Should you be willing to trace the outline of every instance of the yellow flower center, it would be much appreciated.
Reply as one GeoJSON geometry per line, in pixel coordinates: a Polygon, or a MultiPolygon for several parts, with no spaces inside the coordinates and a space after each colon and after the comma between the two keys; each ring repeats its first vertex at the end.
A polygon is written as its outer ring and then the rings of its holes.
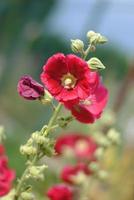
{"type": "Polygon", "coordinates": [[[72,74],[68,73],[69,74],[65,74],[62,78],[61,80],[62,82],[63,87],[67,89],[71,89],[75,87],[76,83],[76,79],[77,80],[72,74]]]}
{"type": "Polygon", "coordinates": [[[87,148],[88,150],[89,145],[85,140],[81,140],[77,141],[77,142],[75,146],[75,148],[77,151],[84,152],[87,148]]]}

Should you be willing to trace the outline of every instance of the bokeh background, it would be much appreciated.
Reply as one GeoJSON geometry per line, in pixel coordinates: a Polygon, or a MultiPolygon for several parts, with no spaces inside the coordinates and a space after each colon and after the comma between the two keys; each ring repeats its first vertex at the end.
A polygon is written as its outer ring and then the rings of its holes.
{"type": "MultiPolygon", "coordinates": [[[[41,81],[39,77],[42,70],[42,67],[48,57],[57,52],[71,53],[70,39],[74,39],[79,38],[86,42],[86,32],[92,30],[99,32],[106,36],[109,40],[108,44],[99,47],[95,53],[89,56],[98,56],[108,68],[102,74],[105,83],[109,89],[110,93],[110,99],[108,107],[116,112],[116,126],[120,131],[123,138],[123,146],[121,155],[122,159],[117,167],[116,174],[117,178],[113,185],[113,187],[109,192],[116,196],[108,195],[107,199],[112,199],[116,197],[119,200],[134,200],[134,176],[133,172],[134,166],[134,118],[134,0],[42,0],[0,0],[0,123],[5,126],[7,134],[6,146],[12,168],[16,169],[17,176],[19,176],[24,168],[24,158],[19,153],[19,145],[23,143],[32,131],[40,129],[45,122],[47,122],[51,114],[51,109],[46,106],[42,107],[39,102],[31,102],[21,99],[17,93],[16,87],[19,77],[25,74],[31,74],[37,81],[41,81]],[[123,171],[118,173],[121,169],[123,171]],[[114,190],[115,187],[119,189],[114,190]],[[120,194],[124,191],[123,195],[120,194]]],[[[47,180],[53,181],[51,177],[52,171],[51,169],[47,176],[47,180]]],[[[81,124],[81,131],[85,128],[81,124]]],[[[74,130],[78,127],[74,125],[74,130]]],[[[56,174],[53,179],[56,180],[56,174]]],[[[86,126],[86,131],[89,129],[86,126]]],[[[41,187],[43,188],[43,182],[41,187]]]]}

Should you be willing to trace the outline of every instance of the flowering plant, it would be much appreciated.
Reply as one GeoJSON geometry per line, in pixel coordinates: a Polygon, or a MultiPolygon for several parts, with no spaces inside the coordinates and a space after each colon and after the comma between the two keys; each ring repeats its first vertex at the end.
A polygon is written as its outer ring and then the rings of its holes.
{"type": "MultiPolygon", "coordinates": [[[[108,40],[100,34],[92,31],[87,32],[88,46],[86,50],[84,44],[80,39],[71,40],[71,48],[74,54],[65,55],[62,53],[56,53],[48,59],[43,67],[43,71],[40,76],[42,85],[34,80],[31,76],[27,75],[21,77],[18,83],[17,89],[20,96],[28,100],[38,100],[43,104],[48,104],[52,106],[53,113],[47,125],[44,125],[41,129],[32,133],[26,144],[20,146],[20,153],[27,157],[26,168],[20,179],[16,183],[14,188],[9,195],[9,199],[16,200],[32,200],[36,199],[33,186],[29,182],[30,179],[43,180],[47,165],[39,162],[45,156],[51,157],[54,156],[67,157],[65,156],[73,157],[75,163],[70,163],[63,167],[60,175],[61,179],[64,183],[59,184],[54,186],[48,190],[47,195],[50,200],[72,200],[76,199],[83,200],[89,197],[88,189],[92,179],[104,179],[107,174],[99,165],[100,159],[105,151],[110,145],[117,144],[119,140],[117,131],[107,128],[105,132],[106,136],[100,133],[101,137],[98,141],[94,136],[89,136],[78,133],[72,133],[59,137],[55,143],[54,139],[49,135],[57,128],[66,128],[72,120],[76,120],[87,125],[93,123],[100,118],[107,103],[108,99],[108,91],[102,82],[102,79],[99,70],[106,68],[99,59],[94,57],[86,60],[90,52],[95,51],[97,45],[105,43],[108,40]],[[63,116],[61,112],[62,107],[71,112],[69,116],[63,116]]],[[[2,177],[0,173],[0,196],[3,196],[9,192],[14,175],[13,171],[8,169],[7,164],[7,160],[3,155],[3,147],[0,145],[0,168],[2,171],[2,177]],[[2,185],[4,181],[6,182],[5,186],[2,185]]]]}

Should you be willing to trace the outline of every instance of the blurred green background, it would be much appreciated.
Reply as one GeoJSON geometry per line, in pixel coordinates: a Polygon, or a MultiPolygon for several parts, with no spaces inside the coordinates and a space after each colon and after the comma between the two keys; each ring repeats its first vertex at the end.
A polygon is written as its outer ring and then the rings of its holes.
{"type": "Polygon", "coordinates": [[[133,37],[134,33],[134,4],[133,0],[121,0],[117,2],[113,0],[32,0],[0,0],[0,123],[4,125],[7,131],[6,149],[10,159],[10,165],[15,169],[19,177],[25,166],[22,157],[19,153],[19,145],[23,143],[31,132],[41,128],[43,124],[47,122],[51,114],[51,109],[46,106],[43,107],[39,102],[32,101],[27,101],[21,98],[17,93],[16,88],[18,80],[23,74],[31,74],[37,81],[41,81],[39,77],[43,66],[48,57],[57,52],[71,53],[70,44],[70,39],[80,38],[86,42],[86,32],[92,29],[105,35],[109,40],[108,44],[100,47],[90,56],[98,56],[103,62],[107,68],[102,74],[105,82],[110,91],[110,95],[109,108],[114,109],[117,113],[118,119],[116,123],[121,132],[124,137],[125,148],[129,149],[133,148],[133,143],[134,135],[133,131],[134,117],[134,108],[133,104],[134,98],[133,82],[134,78],[134,41],[133,37]]]}

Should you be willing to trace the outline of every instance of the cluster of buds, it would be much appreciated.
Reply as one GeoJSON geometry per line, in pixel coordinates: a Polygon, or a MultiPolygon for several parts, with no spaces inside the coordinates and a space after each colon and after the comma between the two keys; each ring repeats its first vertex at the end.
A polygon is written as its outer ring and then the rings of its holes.
{"type": "Polygon", "coordinates": [[[29,189],[28,191],[22,192],[20,196],[22,200],[35,200],[35,196],[33,194],[29,189]]]}
{"type": "Polygon", "coordinates": [[[49,138],[44,136],[41,132],[37,131],[35,132],[34,132],[29,140],[28,140],[26,144],[21,146],[20,149],[21,154],[28,156],[33,156],[37,154],[38,153],[42,158],[45,154],[46,155],[50,157],[55,154],[54,153],[53,147],[54,145],[54,141],[50,140],[49,138]]]}
{"type": "Polygon", "coordinates": [[[99,33],[97,33],[93,31],[89,31],[87,34],[87,37],[89,41],[89,43],[93,45],[102,44],[106,43],[108,41],[107,38],[99,33]]]}
{"type": "MultiPolygon", "coordinates": [[[[79,39],[71,40],[71,48],[74,53],[80,53],[83,58],[86,58],[89,52],[91,51],[95,51],[97,43],[98,44],[103,44],[107,42],[107,38],[99,33],[97,33],[93,31],[89,31],[87,34],[88,42],[88,47],[85,51],[84,47],[84,43],[83,41],[79,39]]],[[[91,59],[87,61],[88,66],[89,64],[90,69],[95,70],[105,69],[105,66],[104,65],[98,58],[94,57],[92,58],[91,59]]]]}
{"type": "Polygon", "coordinates": [[[40,166],[29,166],[29,172],[27,176],[27,178],[32,178],[38,180],[43,180],[44,178],[44,172],[47,167],[47,165],[44,165],[44,164],[40,166]]]}

